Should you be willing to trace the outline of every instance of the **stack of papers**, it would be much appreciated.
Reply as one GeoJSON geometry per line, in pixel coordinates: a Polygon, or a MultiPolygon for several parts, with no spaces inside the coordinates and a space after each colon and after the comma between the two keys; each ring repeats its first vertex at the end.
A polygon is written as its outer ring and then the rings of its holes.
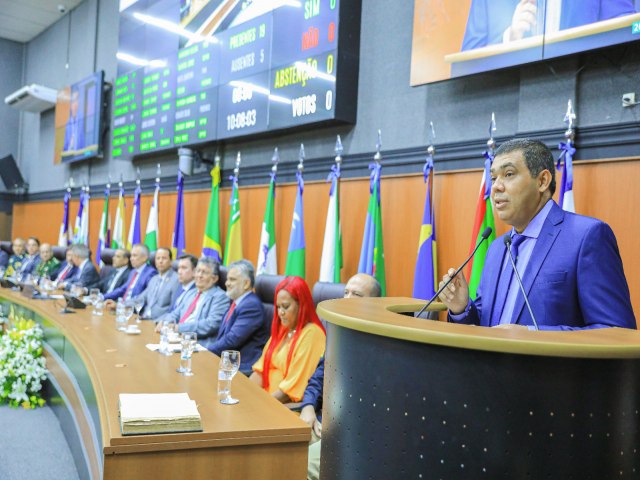
{"type": "Polygon", "coordinates": [[[191,400],[187,393],[172,393],[168,394],[119,394],[121,432],[125,435],[186,432],[197,431],[202,431],[201,419],[195,401],[191,400]]]}

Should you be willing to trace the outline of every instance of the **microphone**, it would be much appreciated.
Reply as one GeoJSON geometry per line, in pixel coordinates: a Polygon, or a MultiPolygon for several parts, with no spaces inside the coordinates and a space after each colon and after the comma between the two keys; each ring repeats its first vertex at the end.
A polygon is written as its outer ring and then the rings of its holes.
{"type": "Polygon", "coordinates": [[[475,254],[478,249],[483,242],[490,236],[493,231],[491,227],[488,227],[483,231],[481,240],[477,244],[474,249],[469,256],[464,262],[454,273],[445,284],[444,284],[418,313],[416,316],[419,317],[438,297],[442,292],[453,280],[468,263],[475,254]]]}
{"type": "Polygon", "coordinates": [[[520,276],[518,271],[512,254],[511,247],[512,239],[510,235],[506,235],[504,238],[504,243],[507,248],[508,255],[518,283],[520,290],[522,293],[529,312],[531,316],[536,332],[539,330],[537,321],[534,315],[531,307],[520,276]]]}

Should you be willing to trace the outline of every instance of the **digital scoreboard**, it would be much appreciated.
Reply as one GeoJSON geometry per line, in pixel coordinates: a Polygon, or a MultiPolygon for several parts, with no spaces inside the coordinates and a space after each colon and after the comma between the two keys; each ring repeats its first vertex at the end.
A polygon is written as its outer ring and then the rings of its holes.
{"type": "MultiPolygon", "coordinates": [[[[127,34],[123,41],[122,32],[120,45],[138,46],[137,57],[119,51],[119,74],[113,90],[112,158],[128,158],[160,151],[318,123],[355,123],[358,75],[361,0],[259,0],[240,2],[236,0],[200,1],[212,8],[186,13],[175,0],[150,0],[132,4],[121,12],[121,27],[127,34]],[[153,35],[163,33],[176,36],[176,49],[159,57],[153,35]],[[203,35],[213,25],[227,27],[216,30],[214,35],[203,35]],[[163,14],[155,18],[151,13],[159,11],[163,14]],[[176,3],[175,11],[168,7],[176,3]]],[[[156,43],[167,45],[166,39],[156,43]]]]}

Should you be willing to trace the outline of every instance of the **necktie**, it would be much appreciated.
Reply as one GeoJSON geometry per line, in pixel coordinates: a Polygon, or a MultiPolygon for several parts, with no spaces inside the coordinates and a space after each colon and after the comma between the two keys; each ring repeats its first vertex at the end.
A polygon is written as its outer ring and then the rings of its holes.
{"type": "Polygon", "coordinates": [[[201,294],[201,292],[198,292],[194,299],[183,316],[181,318],[179,322],[181,324],[185,322],[193,312],[195,309],[198,301],[201,294]]]}
{"type": "MultiPolygon", "coordinates": [[[[513,268],[510,260],[507,258],[509,254],[507,250],[505,254],[506,265],[502,270],[500,276],[494,301],[494,307],[491,320],[491,326],[500,324],[500,321],[513,277],[513,268]]],[[[514,234],[512,237],[511,250],[515,263],[517,262],[518,254],[518,247],[526,238],[525,236],[518,234],[514,234]]]]}
{"type": "Polygon", "coordinates": [[[127,287],[123,296],[124,299],[126,300],[130,294],[132,289],[132,287],[138,275],[138,271],[136,269],[133,273],[132,277],[127,287]]]}
{"type": "Polygon", "coordinates": [[[236,306],[236,302],[234,301],[233,301],[227,314],[225,317],[225,319],[224,323],[226,324],[229,320],[236,306]]]}
{"type": "Polygon", "coordinates": [[[68,274],[71,269],[71,265],[69,264],[67,264],[64,269],[60,274],[58,278],[59,283],[60,282],[63,281],[68,274]]]}

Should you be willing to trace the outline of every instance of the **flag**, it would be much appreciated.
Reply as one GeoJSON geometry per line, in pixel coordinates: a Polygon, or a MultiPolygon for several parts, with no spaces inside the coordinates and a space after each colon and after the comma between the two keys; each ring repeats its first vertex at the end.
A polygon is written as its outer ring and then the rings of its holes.
{"type": "Polygon", "coordinates": [[[276,239],[275,236],[275,200],[276,178],[276,172],[275,170],[270,173],[271,179],[267,199],[266,208],[261,233],[259,254],[258,258],[256,275],[263,274],[268,274],[277,275],[276,239]]]}
{"type": "Polygon", "coordinates": [[[376,162],[368,166],[371,171],[370,190],[370,196],[358,269],[358,272],[373,275],[379,282],[381,286],[381,295],[386,296],[386,282],[383,241],[380,196],[380,185],[381,167],[380,163],[376,162]]]}
{"type": "Polygon", "coordinates": [[[208,212],[203,241],[202,255],[206,257],[211,257],[215,259],[219,262],[222,262],[222,249],[220,241],[220,228],[219,205],[219,191],[221,180],[220,167],[217,163],[210,173],[212,180],[212,187],[208,212]]]}
{"type": "Polygon", "coordinates": [[[468,265],[467,275],[469,280],[469,294],[472,299],[475,299],[488,248],[492,241],[496,239],[495,228],[495,224],[490,196],[491,188],[491,182],[490,169],[493,159],[493,154],[487,150],[484,154],[485,158],[484,171],[480,187],[473,227],[472,238],[470,249],[470,254],[481,239],[481,235],[487,227],[492,227],[492,232],[485,243],[481,245],[468,265]]]}
{"type": "Polygon", "coordinates": [[[414,278],[413,297],[421,299],[428,300],[432,298],[436,292],[438,283],[437,272],[437,257],[435,224],[434,207],[432,195],[433,189],[433,172],[434,166],[433,155],[429,153],[423,170],[426,187],[426,197],[422,223],[420,233],[419,245],[414,278]]]}
{"type": "Polygon", "coordinates": [[[337,163],[331,167],[331,172],[327,180],[331,182],[329,194],[329,201],[322,253],[321,256],[319,281],[326,282],[340,283],[341,278],[340,274],[343,266],[342,247],[342,241],[340,221],[339,185],[340,173],[340,164],[337,163]]]}
{"type": "Polygon", "coordinates": [[[573,190],[573,157],[576,152],[576,150],[571,139],[569,138],[566,143],[562,142],[558,145],[561,152],[557,162],[557,167],[558,171],[562,171],[559,199],[559,204],[563,210],[570,212],[575,213],[575,208],[573,190]]]}
{"type": "Polygon", "coordinates": [[[141,243],[140,207],[141,193],[141,188],[138,181],[134,194],[133,207],[130,224],[129,233],[127,240],[127,249],[131,250],[132,246],[141,243]]]}
{"type": "Polygon", "coordinates": [[[110,186],[109,184],[105,187],[104,196],[104,203],[103,210],[101,218],[99,234],[98,243],[96,251],[96,260],[100,262],[100,267],[104,266],[101,260],[101,254],[103,249],[109,245],[110,221],[108,207],[110,192],[110,186]]]}
{"type": "Polygon", "coordinates": [[[125,239],[125,195],[123,183],[119,183],[119,195],[112,236],[111,247],[113,249],[126,248],[125,239]]]}
{"type": "Polygon", "coordinates": [[[304,228],[303,201],[304,182],[302,173],[300,170],[296,173],[298,184],[297,193],[293,216],[285,271],[285,275],[290,276],[297,276],[305,279],[305,252],[306,248],[304,228]]]}
{"type": "Polygon", "coordinates": [[[74,227],[73,242],[75,244],[83,244],[88,245],[88,227],[89,193],[82,188],[80,193],[78,213],[77,214],[74,227]]]}
{"type": "Polygon", "coordinates": [[[71,196],[71,192],[68,187],[63,200],[64,206],[63,218],[60,226],[58,242],[58,246],[65,247],[69,246],[69,204],[71,196]]]}
{"type": "Polygon", "coordinates": [[[156,181],[154,195],[147,223],[145,236],[144,240],[144,244],[149,248],[150,252],[155,252],[158,248],[159,229],[158,228],[158,205],[160,186],[158,178],[156,181]]]}
{"type": "Polygon", "coordinates": [[[185,237],[184,201],[183,200],[184,176],[180,170],[178,170],[177,189],[176,215],[175,217],[174,228],[172,236],[172,243],[171,250],[174,258],[181,256],[185,249],[186,244],[185,237]]]}
{"type": "Polygon", "coordinates": [[[230,203],[230,215],[224,255],[224,265],[228,265],[236,261],[243,259],[242,240],[240,206],[238,188],[238,178],[236,173],[229,178],[232,182],[232,191],[230,203]]]}

